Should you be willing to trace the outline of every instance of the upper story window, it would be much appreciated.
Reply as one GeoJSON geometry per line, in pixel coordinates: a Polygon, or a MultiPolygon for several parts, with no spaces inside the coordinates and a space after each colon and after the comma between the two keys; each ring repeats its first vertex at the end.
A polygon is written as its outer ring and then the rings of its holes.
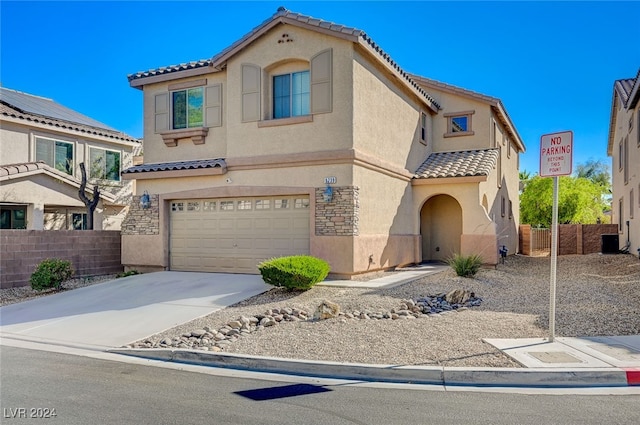
{"type": "Polygon", "coordinates": [[[120,152],[96,148],[90,148],[90,178],[96,179],[116,181],[120,181],[121,157],[120,152]]]}
{"type": "Polygon", "coordinates": [[[306,71],[297,72],[281,75],[277,75],[273,77],[273,119],[310,115],[310,75],[308,70],[306,71]]]}
{"type": "Polygon", "coordinates": [[[420,120],[421,128],[421,141],[425,143],[426,145],[427,141],[427,117],[425,113],[421,113],[421,122],[420,120]]]}
{"type": "Polygon", "coordinates": [[[203,87],[196,87],[172,92],[172,107],[173,129],[181,129],[199,127],[204,126],[204,115],[203,111],[204,103],[204,92],[203,87]]]}
{"type": "Polygon", "coordinates": [[[73,144],[46,138],[36,137],[36,161],[43,161],[48,165],[62,172],[73,175],[73,144]]]}
{"type": "Polygon", "coordinates": [[[474,133],[472,129],[472,116],[475,111],[463,111],[465,112],[447,113],[443,114],[447,119],[447,131],[444,136],[447,137],[458,136],[473,135],[474,133]]]}
{"type": "Polygon", "coordinates": [[[210,128],[222,126],[222,83],[208,83],[206,78],[171,84],[168,87],[168,91],[155,94],[153,102],[154,114],[154,133],[160,134],[166,146],[171,147],[177,146],[179,139],[190,138],[194,144],[204,144],[210,128]]]}

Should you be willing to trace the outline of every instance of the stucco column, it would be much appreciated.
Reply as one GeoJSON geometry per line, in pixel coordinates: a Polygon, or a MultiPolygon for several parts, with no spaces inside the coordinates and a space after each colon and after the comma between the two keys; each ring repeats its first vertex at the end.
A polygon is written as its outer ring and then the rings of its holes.
{"type": "Polygon", "coordinates": [[[27,229],[32,230],[44,230],[44,204],[40,203],[29,204],[27,211],[27,229]]]}

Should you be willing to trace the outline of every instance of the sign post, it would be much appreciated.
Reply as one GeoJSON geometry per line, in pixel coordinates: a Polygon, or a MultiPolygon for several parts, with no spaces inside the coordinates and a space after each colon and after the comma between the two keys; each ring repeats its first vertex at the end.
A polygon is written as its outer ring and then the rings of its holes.
{"type": "Polygon", "coordinates": [[[571,131],[562,132],[544,135],[541,137],[540,152],[540,166],[539,175],[542,177],[553,177],[553,198],[551,238],[550,294],[549,321],[549,342],[553,342],[555,337],[555,314],[557,263],[558,239],[558,195],[559,187],[558,176],[566,175],[570,175],[572,171],[573,135],[571,131]]]}

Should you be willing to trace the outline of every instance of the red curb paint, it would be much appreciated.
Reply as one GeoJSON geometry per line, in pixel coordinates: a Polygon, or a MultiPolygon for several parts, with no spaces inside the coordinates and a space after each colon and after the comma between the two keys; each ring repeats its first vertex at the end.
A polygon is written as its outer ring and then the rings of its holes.
{"type": "Polygon", "coordinates": [[[633,369],[624,369],[626,373],[627,377],[627,382],[629,386],[633,386],[640,385],[640,368],[635,368],[633,369]]]}

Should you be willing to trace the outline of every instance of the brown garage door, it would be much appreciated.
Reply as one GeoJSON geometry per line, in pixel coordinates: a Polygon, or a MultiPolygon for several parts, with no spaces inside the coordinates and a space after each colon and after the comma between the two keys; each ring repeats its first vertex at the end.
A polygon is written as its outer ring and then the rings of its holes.
{"type": "Polygon", "coordinates": [[[257,264],[265,259],[288,255],[309,254],[309,226],[310,218],[308,197],[298,196],[280,196],[274,197],[199,199],[176,200],[171,202],[170,215],[170,270],[213,272],[248,273],[258,273],[257,264]]]}

